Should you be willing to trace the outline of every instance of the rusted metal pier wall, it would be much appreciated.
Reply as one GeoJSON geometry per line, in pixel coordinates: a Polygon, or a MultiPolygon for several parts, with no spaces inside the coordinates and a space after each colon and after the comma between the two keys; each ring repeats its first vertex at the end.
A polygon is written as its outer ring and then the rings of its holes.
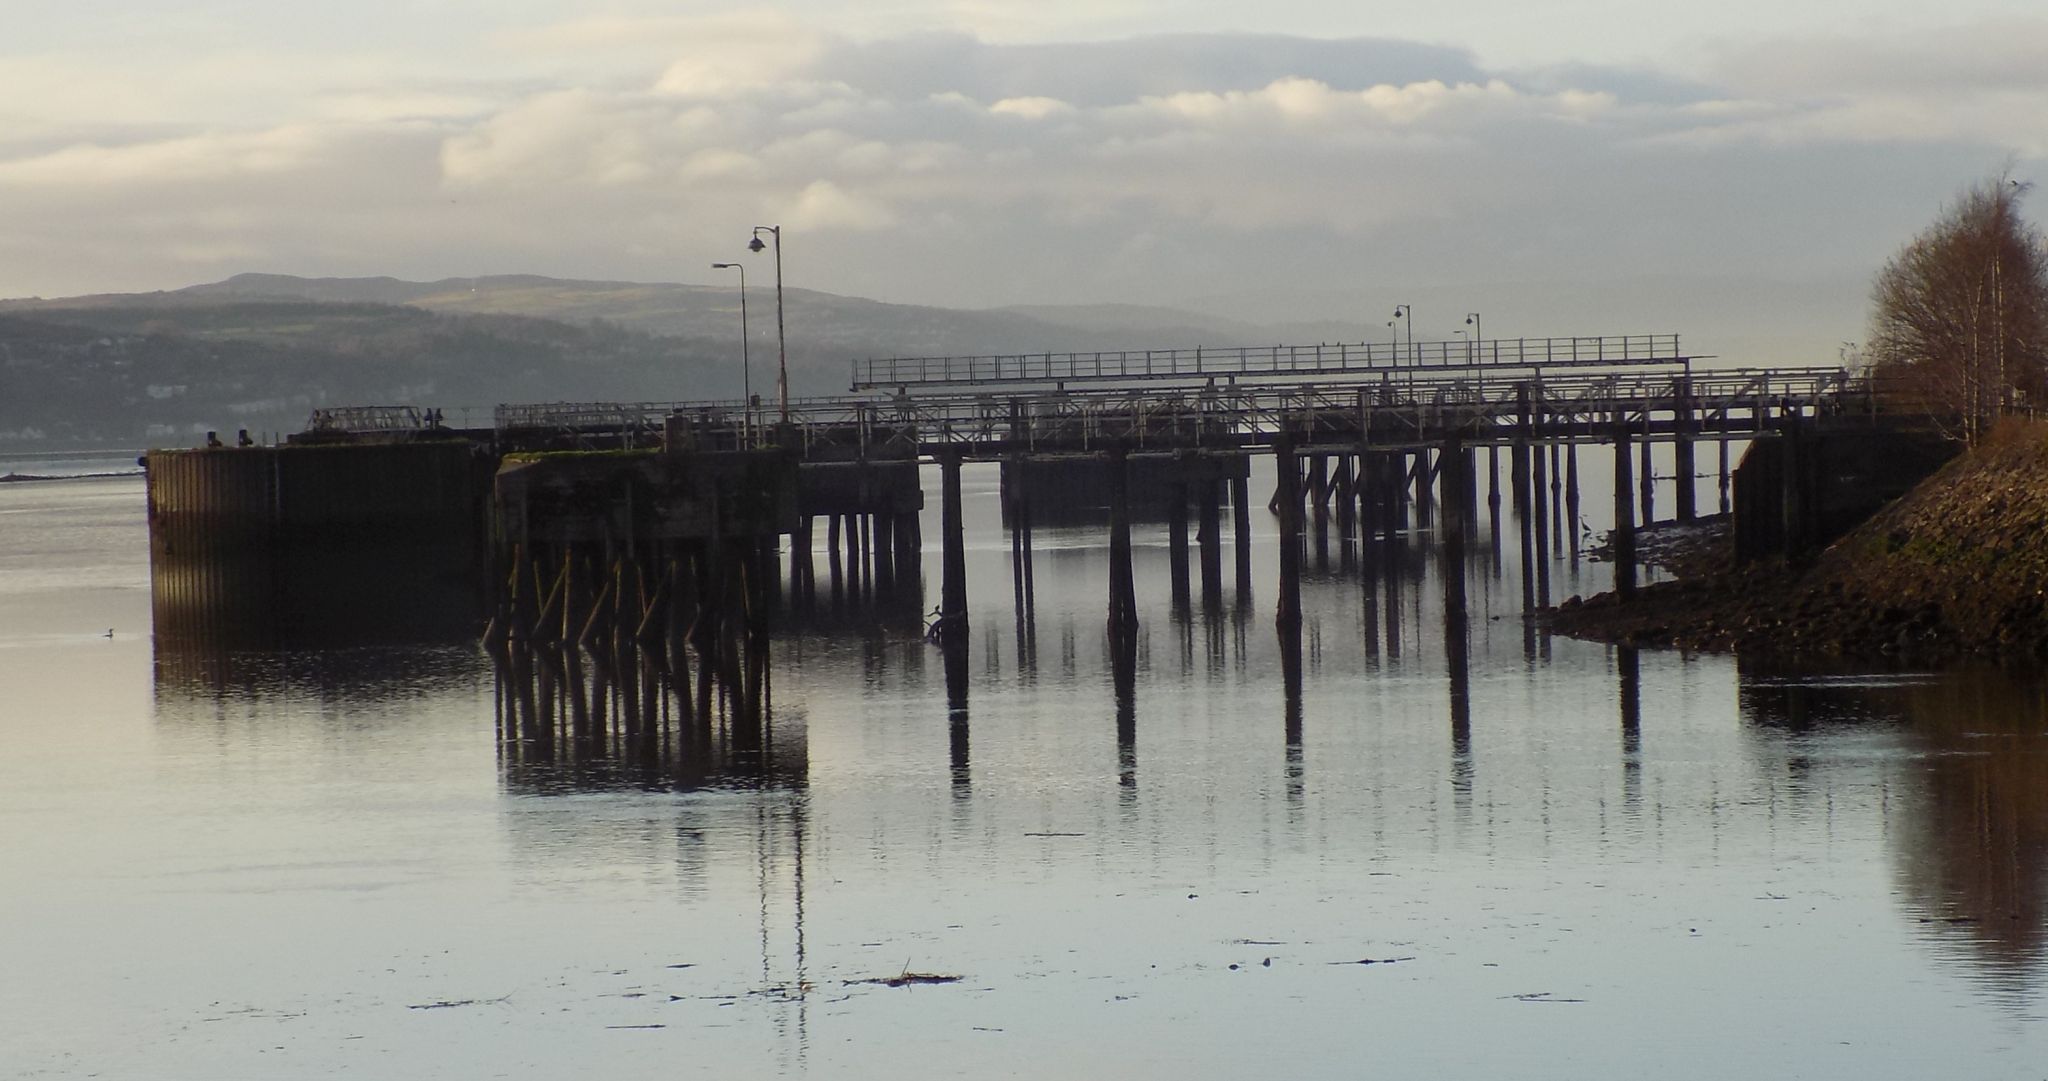
{"type": "Polygon", "coordinates": [[[450,640],[472,635],[481,625],[489,460],[463,440],[390,444],[152,450],[145,456],[155,632],[160,639],[237,647],[325,645],[365,641],[450,640]]]}
{"type": "Polygon", "coordinates": [[[1910,433],[1810,422],[1785,424],[1777,437],[1752,442],[1733,474],[1733,520],[1736,559],[1743,562],[1775,557],[1798,558],[1826,546],[1926,478],[1958,452],[1959,445],[1931,433],[1910,433]]]}

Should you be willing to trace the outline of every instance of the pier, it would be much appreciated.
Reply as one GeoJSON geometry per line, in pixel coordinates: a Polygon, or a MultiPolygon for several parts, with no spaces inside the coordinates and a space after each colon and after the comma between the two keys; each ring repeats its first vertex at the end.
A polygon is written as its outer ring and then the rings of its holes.
{"type": "MultiPolygon", "coordinates": [[[[941,648],[964,761],[968,647],[974,623],[965,567],[959,474],[967,462],[999,463],[1019,623],[1032,619],[1034,526],[1100,522],[1109,535],[1110,577],[1103,624],[1114,667],[1127,682],[1139,632],[1131,554],[1133,521],[1165,522],[1174,610],[1219,610],[1228,553],[1240,599],[1252,594],[1251,516],[1259,499],[1280,524],[1280,565],[1272,606],[1285,665],[1299,675],[1303,566],[1372,556],[1369,541],[1429,529],[1460,559],[1483,519],[1520,566],[1525,614],[1551,605],[1550,554],[1582,544],[1581,448],[1607,447],[1613,470],[1613,588],[1626,596],[1638,580],[1632,535],[1658,515],[1693,520],[1705,481],[1748,530],[1750,555],[1816,542],[1830,477],[1815,449],[1836,430],[1877,431],[1881,422],[1870,387],[1838,368],[1704,368],[1671,334],[1534,340],[868,360],[856,364],[851,394],[789,400],[786,415],[736,400],[500,405],[488,430],[445,429],[436,412],[389,406],[323,410],[289,445],[152,452],[148,459],[160,629],[221,624],[227,599],[260,596],[299,613],[267,628],[302,631],[307,609],[344,603],[356,578],[420,579],[382,568],[426,567],[434,579],[468,584],[473,618],[507,674],[506,736],[535,753],[671,753],[723,730],[742,749],[759,741],[773,692],[768,635],[775,613],[833,613],[930,637],[941,648]],[[925,609],[920,462],[937,466],[938,603],[925,609]],[[347,574],[311,570],[323,551],[378,537],[376,565],[347,574]],[[1782,444],[1767,477],[1738,486],[1731,445],[1782,444]],[[309,527],[295,511],[314,489],[339,515],[309,527]],[[308,605],[293,583],[311,575],[331,583],[330,598],[308,605]],[[421,520],[419,506],[435,506],[448,523],[421,520]],[[1701,443],[1712,449],[1712,471],[1699,472],[1701,443]],[[815,580],[821,543],[828,582],[815,580]],[[1670,447],[1661,472],[1651,448],[1670,447]]],[[[401,619],[389,596],[365,616],[314,621],[334,628],[401,619]]],[[[1400,586],[1387,566],[1388,605],[1400,586]]]]}

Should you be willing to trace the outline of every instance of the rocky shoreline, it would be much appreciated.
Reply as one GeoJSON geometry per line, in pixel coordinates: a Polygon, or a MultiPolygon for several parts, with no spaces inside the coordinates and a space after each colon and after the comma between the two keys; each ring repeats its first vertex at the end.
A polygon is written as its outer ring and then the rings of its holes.
{"type": "Polygon", "coordinates": [[[1640,588],[1626,605],[1610,593],[1571,599],[1543,614],[1551,630],[1567,635],[1631,645],[1715,651],[1791,659],[1821,657],[1932,665],[1983,658],[2021,666],[2048,663],[2048,423],[2013,420],[1808,562],[1735,564],[1725,528],[1682,558],[1662,561],[1678,577],[1640,588]]]}

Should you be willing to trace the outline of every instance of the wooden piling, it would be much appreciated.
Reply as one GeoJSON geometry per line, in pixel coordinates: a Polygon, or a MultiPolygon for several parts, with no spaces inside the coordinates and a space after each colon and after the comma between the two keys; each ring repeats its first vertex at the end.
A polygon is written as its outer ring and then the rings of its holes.
{"type": "Polygon", "coordinates": [[[1252,592],[1251,558],[1251,524],[1248,477],[1234,477],[1231,481],[1231,501],[1233,505],[1233,538],[1236,588],[1239,605],[1246,604],[1252,592]]]}
{"type": "Polygon", "coordinates": [[[1412,483],[1414,496],[1416,528],[1428,529],[1434,524],[1435,517],[1434,494],[1435,466],[1431,449],[1427,447],[1419,447],[1413,452],[1412,483]]]}
{"type": "Polygon", "coordinates": [[[1205,479],[1198,482],[1200,493],[1198,528],[1202,598],[1204,610],[1212,612],[1218,610],[1221,604],[1221,480],[1205,479]]]}
{"type": "Polygon", "coordinates": [[[1681,376],[1675,381],[1674,428],[1675,435],[1674,454],[1675,511],[1678,521],[1691,522],[1697,518],[1696,497],[1694,439],[1695,422],[1690,380],[1689,376],[1681,376]]]}
{"type": "Polygon", "coordinates": [[[1121,651],[1134,648],[1138,628],[1135,597],[1128,498],[1128,460],[1125,451],[1118,449],[1110,452],[1107,460],[1109,496],[1110,540],[1109,553],[1110,565],[1108,631],[1114,656],[1121,656],[1121,651]]]}
{"type": "Polygon", "coordinates": [[[1189,553],[1187,481],[1177,480],[1167,485],[1167,504],[1170,587],[1172,603],[1177,612],[1184,612],[1191,604],[1189,553]]]}
{"type": "Polygon", "coordinates": [[[1302,617],[1300,603],[1300,572],[1302,541],[1301,499],[1298,489],[1300,473],[1294,455],[1293,440],[1284,431],[1274,445],[1280,489],[1277,494],[1280,532],[1280,577],[1276,621],[1282,629],[1299,627],[1302,617]]]}
{"type": "Polygon", "coordinates": [[[1654,500],[1655,482],[1652,444],[1647,427],[1648,423],[1646,418],[1644,435],[1639,445],[1641,463],[1637,480],[1640,491],[1640,502],[1641,524],[1646,527],[1655,524],[1654,500]]]}
{"type": "Polygon", "coordinates": [[[1567,485],[1566,490],[1566,507],[1570,550],[1574,559],[1574,567],[1581,548],[1582,525],[1580,480],[1576,443],[1567,444],[1566,453],[1567,485]]]}
{"type": "Polygon", "coordinates": [[[1626,423],[1617,424],[1614,436],[1615,471],[1614,476],[1614,526],[1611,538],[1612,559],[1614,571],[1614,591],[1619,599],[1626,601],[1633,598],[1636,592],[1637,578],[1635,555],[1635,508],[1633,504],[1635,486],[1631,470],[1631,434],[1626,423]]]}
{"type": "Polygon", "coordinates": [[[964,525],[962,515],[961,476],[961,457],[957,451],[947,451],[939,456],[942,479],[942,584],[941,617],[945,624],[943,637],[949,642],[956,638],[963,649],[968,638],[969,621],[964,549],[964,525]]]}
{"type": "Polygon", "coordinates": [[[1548,607],[1550,600],[1550,547],[1551,541],[1549,515],[1550,499],[1546,477],[1546,448],[1537,446],[1532,456],[1531,491],[1533,549],[1536,586],[1535,597],[1538,607],[1548,607]]]}

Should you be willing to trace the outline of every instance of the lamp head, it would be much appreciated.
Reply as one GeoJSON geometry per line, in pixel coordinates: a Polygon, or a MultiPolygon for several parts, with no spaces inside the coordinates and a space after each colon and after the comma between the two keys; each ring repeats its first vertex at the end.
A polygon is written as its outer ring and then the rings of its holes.
{"type": "Polygon", "coordinates": [[[742,268],[741,264],[726,262],[716,262],[711,265],[713,269],[721,269],[742,268]]]}
{"type": "Polygon", "coordinates": [[[749,250],[757,253],[763,251],[766,246],[757,234],[750,241],[748,246],[749,250]]]}

